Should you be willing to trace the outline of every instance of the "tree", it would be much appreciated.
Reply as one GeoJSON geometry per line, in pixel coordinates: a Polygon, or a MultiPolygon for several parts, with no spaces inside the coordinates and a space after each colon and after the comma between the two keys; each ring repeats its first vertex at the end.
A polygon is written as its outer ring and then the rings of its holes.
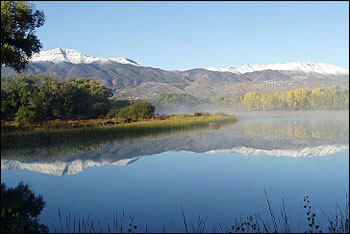
{"type": "Polygon", "coordinates": [[[304,109],[307,105],[307,99],[308,93],[307,89],[303,88],[302,88],[293,91],[295,100],[295,105],[300,111],[300,109],[304,109]]]}
{"type": "Polygon", "coordinates": [[[104,114],[108,114],[109,104],[109,100],[108,98],[112,96],[112,92],[110,88],[107,88],[98,82],[92,80],[88,80],[83,78],[79,78],[75,79],[69,79],[63,82],[63,90],[62,94],[64,101],[65,113],[67,113],[69,118],[71,118],[74,116],[78,118],[91,118],[98,117],[104,114]]]}
{"type": "Polygon", "coordinates": [[[308,97],[308,101],[313,109],[318,109],[324,106],[325,106],[326,103],[324,102],[326,101],[324,89],[318,88],[314,88],[316,89],[313,89],[308,97]]]}
{"type": "Polygon", "coordinates": [[[38,216],[39,216],[45,205],[42,196],[36,196],[33,191],[30,190],[28,185],[21,183],[15,188],[6,188],[6,186],[3,182],[1,185],[1,233],[47,233],[48,229],[45,225],[39,224],[38,216]]]}
{"type": "Polygon", "coordinates": [[[104,117],[112,106],[109,98],[112,94],[111,89],[105,87],[98,82],[81,78],[61,81],[54,77],[36,76],[23,76],[19,74],[12,78],[6,76],[1,78],[1,118],[7,120],[12,120],[24,124],[30,124],[46,120],[59,119],[68,119],[91,118],[104,117]]]}
{"type": "Polygon", "coordinates": [[[35,34],[35,29],[41,27],[45,21],[45,17],[43,12],[38,10],[34,10],[33,6],[29,3],[25,1],[1,1],[1,65],[9,66],[18,71],[24,70],[29,58],[31,57],[33,53],[39,52],[42,46],[39,40],[35,34]]]}
{"type": "Polygon", "coordinates": [[[272,110],[274,108],[279,108],[275,106],[277,105],[276,104],[274,98],[274,93],[272,92],[269,92],[261,94],[261,99],[260,97],[261,105],[262,109],[265,110],[272,110]]]}
{"type": "MultiPolygon", "coordinates": [[[[1,91],[2,93],[1,98],[1,103],[2,107],[1,112],[1,118],[8,119],[12,119],[21,106],[31,106],[31,111],[36,105],[35,98],[39,91],[37,84],[40,80],[36,77],[18,75],[12,78],[7,77],[1,78],[1,91]]],[[[30,109],[24,110],[23,108],[21,116],[27,116],[23,114],[30,109]]]]}
{"type": "Polygon", "coordinates": [[[261,98],[260,94],[259,94],[255,92],[249,92],[244,95],[242,101],[243,106],[249,110],[255,110],[259,108],[260,104],[260,98],[261,98]]]}

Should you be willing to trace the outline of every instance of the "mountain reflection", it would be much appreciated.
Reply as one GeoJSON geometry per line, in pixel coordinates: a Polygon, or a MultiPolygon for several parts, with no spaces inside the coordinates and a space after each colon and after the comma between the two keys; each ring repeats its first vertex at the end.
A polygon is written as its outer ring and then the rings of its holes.
{"type": "Polygon", "coordinates": [[[211,126],[189,130],[138,135],[122,136],[108,132],[97,133],[93,130],[84,130],[76,132],[30,136],[14,137],[2,136],[1,143],[1,169],[5,170],[12,169],[23,169],[57,175],[74,175],[92,166],[115,165],[126,165],[133,162],[142,157],[169,151],[189,151],[199,153],[240,153],[246,155],[284,156],[295,157],[302,157],[323,156],[347,150],[349,146],[349,114],[333,114],[317,115],[288,115],[284,114],[267,116],[258,116],[246,115],[238,116],[238,123],[222,125],[218,129],[211,126]]]}

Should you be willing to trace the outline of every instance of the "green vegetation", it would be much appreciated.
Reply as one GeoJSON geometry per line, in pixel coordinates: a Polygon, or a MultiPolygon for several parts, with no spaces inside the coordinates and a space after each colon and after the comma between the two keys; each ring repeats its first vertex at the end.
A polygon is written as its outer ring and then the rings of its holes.
{"type": "Polygon", "coordinates": [[[37,196],[30,190],[28,185],[22,183],[18,184],[16,188],[6,188],[5,184],[1,182],[1,233],[47,233],[48,229],[45,225],[39,224],[38,216],[39,216],[45,205],[45,203],[42,196],[37,196]]]}
{"type": "Polygon", "coordinates": [[[130,106],[124,107],[120,109],[116,108],[113,109],[107,114],[107,118],[123,118],[128,119],[126,118],[131,118],[135,120],[149,119],[153,117],[154,117],[154,115],[155,107],[149,103],[145,102],[140,102],[134,104],[130,106]]]}
{"type": "Polygon", "coordinates": [[[17,71],[24,70],[26,64],[34,52],[39,52],[42,46],[39,40],[35,34],[35,29],[43,26],[45,20],[44,13],[38,10],[34,10],[33,6],[29,3],[25,1],[1,1],[1,66],[4,65],[12,67],[17,71]]]}
{"type": "Polygon", "coordinates": [[[12,78],[7,76],[1,79],[1,118],[4,120],[14,120],[22,124],[31,124],[44,121],[56,119],[84,119],[104,117],[114,105],[121,105],[118,101],[109,99],[112,95],[111,89],[105,87],[98,82],[81,78],[73,79],[69,79],[62,81],[52,77],[36,76],[24,76],[18,75],[12,78]]]}
{"type": "Polygon", "coordinates": [[[300,89],[293,90],[285,92],[269,92],[261,94],[254,92],[250,92],[244,95],[241,99],[240,105],[243,109],[248,110],[261,110],[265,111],[278,110],[286,111],[293,110],[291,111],[314,110],[349,110],[349,89],[342,89],[336,86],[332,87],[326,88],[317,88],[312,90],[311,92],[304,88],[300,89]]]}
{"type": "Polygon", "coordinates": [[[13,120],[23,125],[32,125],[35,123],[39,123],[50,120],[96,119],[97,118],[120,118],[138,120],[153,118],[155,109],[154,106],[146,102],[133,102],[126,100],[118,100],[111,98],[112,94],[111,89],[107,88],[96,81],[84,79],[85,78],[69,79],[62,81],[53,77],[37,76],[26,76],[18,75],[12,78],[8,76],[1,78],[1,116],[2,120],[10,121],[13,120]]]}

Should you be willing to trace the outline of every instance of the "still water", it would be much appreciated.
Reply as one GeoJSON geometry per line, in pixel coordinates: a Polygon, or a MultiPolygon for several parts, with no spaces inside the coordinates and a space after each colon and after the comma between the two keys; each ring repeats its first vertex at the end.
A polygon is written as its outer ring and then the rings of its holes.
{"type": "Polygon", "coordinates": [[[128,225],[132,216],[139,232],[150,231],[185,232],[183,213],[190,228],[198,226],[198,219],[206,221],[205,232],[220,231],[220,227],[231,226],[235,220],[243,220],[250,215],[258,214],[267,221],[271,220],[264,190],[277,217],[280,213],[283,199],[292,231],[304,231],[307,224],[304,206],[303,196],[308,194],[315,212],[319,215],[317,221],[322,225],[326,220],[320,209],[329,214],[334,213],[337,204],[344,207],[347,200],[346,196],[349,192],[349,115],[342,113],[315,115],[310,114],[238,115],[238,121],[234,124],[226,125],[216,130],[205,128],[173,133],[103,140],[84,138],[86,145],[77,140],[66,144],[52,141],[48,144],[34,144],[21,147],[21,145],[1,147],[1,180],[9,187],[15,186],[21,181],[27,182],[36,194],[41,194],[47,203],[40,217],[40,221],[49,226],[50,230],[59,229],[58,209],[60,209],[63,217],[90,218],[101,223],[106,229],[106,222],[112,224],[112,216],[117,215],[121,220],[124,211],[124,224],[128,225]]]}

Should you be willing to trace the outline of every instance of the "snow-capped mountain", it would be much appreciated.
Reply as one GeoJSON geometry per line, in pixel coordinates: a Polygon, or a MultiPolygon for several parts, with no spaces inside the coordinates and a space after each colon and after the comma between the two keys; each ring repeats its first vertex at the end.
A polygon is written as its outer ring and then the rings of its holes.
{"type": "Polygon", "coordinates": [[[115,62],[125,64],[130,64],[136,66],[141,66],[135,62],[129,59],[123,57],[109,58],[101,58],[97,57],[87,56],[76,50],[72,49],[63,49],[57,48],[55,49],[42,51],[38,53],[34,54],[30,60],[32,62],[51,62],[55,63],[66,62],[75,64],[86,63],[95,63],[93,62],[102,63],[115,62]]]}
{"type": "Polygon", "coordinates": [[[292,62],[290,63],[286,63],[264,64],[246,65],[239,67],[235,67],[217,68],[213,67],[209,68],[204,68],[207,70],[223,72],[229,72],[237,74],[241,74],[258,71],[268,70],[289,71],[293,71],[307,73],[318,73],[328,75],[344,75],[349,74],[349,70],[345,68],[332,65],[324,63],[300,62],[292,62]]]}
{"type": "MultiPolygon", "coordinates": [[[[317,73],[327,75],[349,75],[349,70],[345,68],[332,65],[324,63],[302,62],[292,62],[290,63],[259,64],[251,65],[245,65],[240,67],[236,67],[216,68],[215,67],[205,68],[204,69],[212,71],[227,72],[238,74],[243,74],[251,72],[262,71],[266,70],[287,71],[292,71],[306,73],[317,73]]],[[[87,56],[80,52],[76,50],[72,49],[63,49],[57,48],[55,49],[47,50],[34,54],[30,60],[32,62],[51,62],[55,63],[66,62],[76,64],[87,63],[104,63],[115,62],[123,64],[128,64],[136,66],[140,66],[139,64],[132,60],[123,57],[109,58],[104,58],[89,56],[87,56]]]]}

